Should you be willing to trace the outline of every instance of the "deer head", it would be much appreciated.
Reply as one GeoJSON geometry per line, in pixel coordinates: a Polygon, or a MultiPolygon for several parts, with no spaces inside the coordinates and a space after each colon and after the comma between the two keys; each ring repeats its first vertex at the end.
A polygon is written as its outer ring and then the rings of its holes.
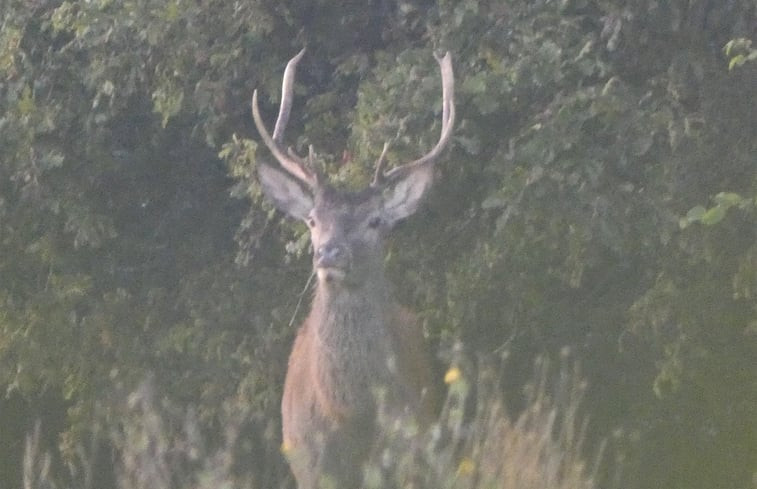
{"type": "Polygon", "coordinates": [[[382,268],[383,255],[382,248],[383,238],[396,222],[414,213],[433,180],[434,164],[451,138],[455,115],[454,100],[454,80],[450,53],[438,59],[442,77],[442,125],[440,138],[434,147],[421,158],[386,171],[385,167],[386,143],[377,162],[373,182],[363,190],[351,192],[337,190],[328,184],[324,176],[315,166],[312,146],[307,157],[298,156],[291,148],[285,149],[282,143],[292,104],[292,92],[296,67],[304,53],[304,49],[288,62],[284,73],[280,108],[272,137],[265,127],[258,108],[257,91],[253,93],[252,110],[255,123],[263,141],[280,165],[280,169],[263,162],[258,168],[260,181],[265,194],[278,208],[293,217],[304,221],[310,229],[313,251],[313,263],[320,282],[334,286],[357,287],[369,284],[374,272],[382,268]]]}

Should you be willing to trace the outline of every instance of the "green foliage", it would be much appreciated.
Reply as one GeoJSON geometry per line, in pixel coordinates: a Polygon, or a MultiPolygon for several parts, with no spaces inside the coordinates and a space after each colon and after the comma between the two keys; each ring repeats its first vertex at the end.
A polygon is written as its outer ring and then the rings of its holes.
{"type": "Polygon", "coordinates": [[[731,208],[736,208],[748,212],[753,212],[757,206],[757,200],[750,198],[745,198],[736,193],[728,192],[720,192],[714,196],[713,200],[715,204],[708,209],[700,205],[691,208],[679,222],[680,227],[684,229],[693,223],[700,223],[707,226],[711,226],[717,224],[724,219],[731,208]]]}
{"type": "MultiPolygon", "coordinates": [[[[444,345],[457,337],[479,355],[509,350],[508,368],[498,383],[512,407],[528,405],[522,393],[537,354],[555,356],[570,346],[587,376],[585,452],[590,453],[612,432],[606,460],[597,474],[602,486],[617,476],[619,487],[752,487],[757,467],[757,346],[757,188],[755,124],[755,2],[568,0],[563,1],[307,2],[144,0],[135,1],[9,0],[0,5],[0,371],[0,408],[20,397],[29,414],[1,417],[0,428],[43,421],[41,438],[69,463],[93,435],[109,439],[114,420],[129,420],[112,454],[126,456],[126,442],[146,435],[148,412],[124,411],[123,399],[149,376],[156,392],[153,405],[176,444],[185,439],[183,415],[192,411],[209,460],[223,459],[228,447],[219,426],[238,423],[231,410],[256,420],[261,449],[258,486],[281,487],[286,469],[278,453],[278,403],[287,354],[309,270],[307,228],[285,220],[263,200],[254,176],[256,160],[270,157],[256,145],[248,107],[252,90],[258,87],[264,118],[273,124],[285,61],[306,44],[286,143],[302,154],[311,143],[335,183],[355,187],[365,184],[386,141],[390,166],[416,158],[436,142],[440,128],[439,76],[431,52],[451,50],[456,74],[458,121],[451,151],[440,163],[438,183],[424,209],[391,237],[387,265],[403,301],[417,310],[432,343],[444,345]]],[[[0,479],[20,487],[21,462],[17,459],[0,460],[0,479]]],[[[46,469],[53,479],[63,473],[55,455],[46,469]]]]}
{"type": "Polygon", "coordinates": [[[752,48],[752,40],[745,38],[737,38],[729,41],[723,48],[725,55],[729,58],[728,69],[731,70],[741,66],[748,62],[754,62],[757,58],[757,50],[752,48]]]}

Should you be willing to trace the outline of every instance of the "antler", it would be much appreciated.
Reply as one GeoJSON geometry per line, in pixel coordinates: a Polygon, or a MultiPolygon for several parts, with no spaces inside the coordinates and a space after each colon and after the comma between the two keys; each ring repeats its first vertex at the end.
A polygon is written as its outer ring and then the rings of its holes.
{"type": "Polygon", "coordinates": [[[451,138],[455,116],[454,93],[454,76],[450,54],[448,51],[443,58],[434,55],[440,67],[442,80],[442,127],[440,137],[437,143],[427,154],[416,160],[393,169],[388,172],[384,173],[385,159],[388,143],[384,145],[384,149],[376,165],[376,170],[372,186],[378,186],[405,172],[410,168],[433,163],[439,157],[451,138]]]}
{"type": "Polygon", "coordinates": [[[270,135],[266,128],[259,111],[256,89],[253,93],[252,100],[252,111],[255,124],[264,143],[284,169],[289,173],[300,180],[311,188],[315,188],[318,184],[320,178],[318,172],[312,167],[313,153],[312,148],[310,148],[307,164],[306,160],[296,155],[291,148],[285,150],[282,145],[283,137],[289,117],[292,104],[294,79],[297,65],[305,52],[304,48],[288,62],[283,76],[281,101],[277,120],[275,124],[273,136],[270,135]]]}

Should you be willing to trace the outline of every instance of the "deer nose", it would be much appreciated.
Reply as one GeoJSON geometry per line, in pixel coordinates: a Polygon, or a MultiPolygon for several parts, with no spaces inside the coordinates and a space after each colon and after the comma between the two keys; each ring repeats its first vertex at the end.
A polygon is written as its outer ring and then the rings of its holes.
{"type": "Polygon", "coordinates": [[[346,253],[344,247],[335,243],[328,243],[328,244],[318,247],[316,251],[316,264],[320,267],[337,267],[344,266],[346,253]]]}

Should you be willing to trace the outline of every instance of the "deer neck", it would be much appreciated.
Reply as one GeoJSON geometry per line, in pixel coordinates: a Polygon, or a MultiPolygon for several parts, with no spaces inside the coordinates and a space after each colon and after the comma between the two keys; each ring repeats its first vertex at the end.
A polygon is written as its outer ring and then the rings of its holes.
{"type": "Polygon", "coordinates": [[[372,337],[381,335],[386,328],[387,317],[393,306],[392,293],[390,286],[382,274],[357,287],[345,287],[336,285],[321,284],[317,287],[312,309],[312,315],[319,318],[316,325],[317,335],[322,343],[336,347],[346,339],[357,342],[361,337],[366,341],[371,341],[372,337]]]}
{"type": "Polygon", "coordinates": [[[394,307],[389,285],[383,280],[373,282],[367,286],[356,288],[318,287],[314,300],[310,326],[319,345],[317,357],[313,359],[319,386],[329,386],[323,389],[332,405],[340,406],[347,412],[366,414],[370,412],[374,401],[372,388],[367,390],[365,386],[386,386],[391,384],[394,354],[389,322],[391,312],[394,307]]]}

